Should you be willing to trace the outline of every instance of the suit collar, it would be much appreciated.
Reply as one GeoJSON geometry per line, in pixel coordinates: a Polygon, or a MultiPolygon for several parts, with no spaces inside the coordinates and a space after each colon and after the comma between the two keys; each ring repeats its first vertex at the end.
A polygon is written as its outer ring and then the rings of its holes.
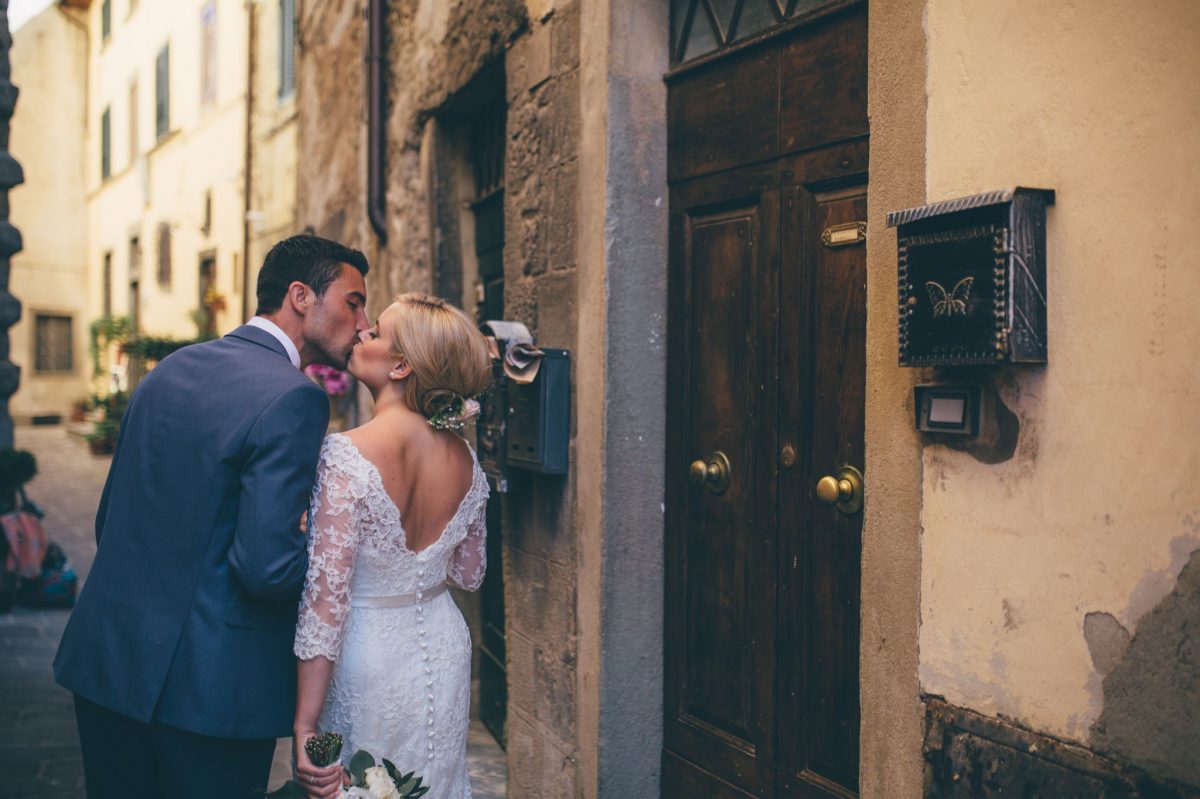
{"type": "Polygon", "coordinates": [[[238,338],[269,349],[290,362],[290,358],[282,343],[268,332],[252,325],[245,324],[226,334],[225,338],[238,338]]]}

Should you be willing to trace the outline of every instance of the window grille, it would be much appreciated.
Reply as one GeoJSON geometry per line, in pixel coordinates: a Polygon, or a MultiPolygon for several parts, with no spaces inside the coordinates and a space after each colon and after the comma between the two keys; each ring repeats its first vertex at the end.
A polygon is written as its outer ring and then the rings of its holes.
{"type": "Polygon", "coordinates": [[[110,39],[111,33],[111,0],[103,0],[101,7],[101,24],[102,42],[106,43],[110,39]]]}
{"type": "Polygon", "coordinates": [[[727,49],[746,40],[826,7],[839,4],[839,0],[671,0],[672,62],[678,64],[727,49]]]}
{"type": "Polygon", "coordinates": [[[73,371],[72,325],[73,321],[71,316],[39,314],[35,318],[35,371],[42,373],[61,373],[73,371]]]}

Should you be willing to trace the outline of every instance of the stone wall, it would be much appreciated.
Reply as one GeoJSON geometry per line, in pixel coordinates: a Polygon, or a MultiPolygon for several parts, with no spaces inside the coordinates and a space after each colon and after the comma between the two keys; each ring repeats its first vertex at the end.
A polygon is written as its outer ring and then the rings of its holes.
{"type": "MultiPolygon", "coordinates": [[[[577,314],[578,151],[580,136],[579,3],[496,0],[429,0],[389,4],[387,32],[386,242],[374,233],[366,216],[365,74],[362,65],[367,29],[365,0],[306,3],[301,13],[297,80],[299,128],[298,224],[365,250],[372,264],[367,283],[370,314],[378,314],[398,292],[445,289],[455,298],[472,296],[470,243],[459,228],[470,224],[461,190],[462,125],[480,80],[502,71],[505,96],[508,105],[505,168],[505,317],[524,322],[542,345],[576,350],[577,314]]],[[[577,794],[577,543],[573,522],[576,470],[563,477],[531,476],[504,498],[505,560],[488,568],[505,570],[509,697],[508,730],[509,791],[512,797],[563,797],[577,794]]]]}
{"type": "MultiPolygon", "coordinates": [[[[505,212],[505,315],[526,323],[540,344],[576,351],[577,308],[576,299],[578,163],[580,119],[579,4],[561,2],[550,17],[531,21],[529,31],[514,43],[506,59],[508,105],[505,212]]],[[[565,477],[532,477],[526,491],[512,492],[506,499],[506,576],[509,677],[509,756],[511,796],[557,797],[577,794],[577,539],[573,516],[578,468],[571,468],[565,477]]],[[[573,445],[570,462],[577,463],[573,445]]],[[[581,368],[577,356],[572,370],[581,368]]]]}

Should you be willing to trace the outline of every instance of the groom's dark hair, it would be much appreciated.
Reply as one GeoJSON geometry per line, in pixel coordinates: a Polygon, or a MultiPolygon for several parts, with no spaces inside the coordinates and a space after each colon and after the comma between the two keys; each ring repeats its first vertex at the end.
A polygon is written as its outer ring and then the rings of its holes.
{"type": "Polygon", "coordinates": [[[257,315],[270,314],[281,309],[288,286],[296,280],[310,287],[321,298],[329,286],[341,274],[343,263],[352,266],[365,276],[370,268],[363,252],[317,236],[304,234],[290,237],[275,244],[266,255],[257,280],[257,315]]]}

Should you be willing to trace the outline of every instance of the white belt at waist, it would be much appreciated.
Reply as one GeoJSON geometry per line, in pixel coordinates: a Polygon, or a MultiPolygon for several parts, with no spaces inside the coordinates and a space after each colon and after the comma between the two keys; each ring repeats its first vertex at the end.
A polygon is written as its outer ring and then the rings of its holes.
{"type": "Polygon", "coordinates": [[[448,585],[444,582],[429,588],[410,594],[379,596],[369,596],[351,595],[350,606],[358,608],[397,608],[414,606],[422,602],[428,601],[446,592],[448,585]]]}

